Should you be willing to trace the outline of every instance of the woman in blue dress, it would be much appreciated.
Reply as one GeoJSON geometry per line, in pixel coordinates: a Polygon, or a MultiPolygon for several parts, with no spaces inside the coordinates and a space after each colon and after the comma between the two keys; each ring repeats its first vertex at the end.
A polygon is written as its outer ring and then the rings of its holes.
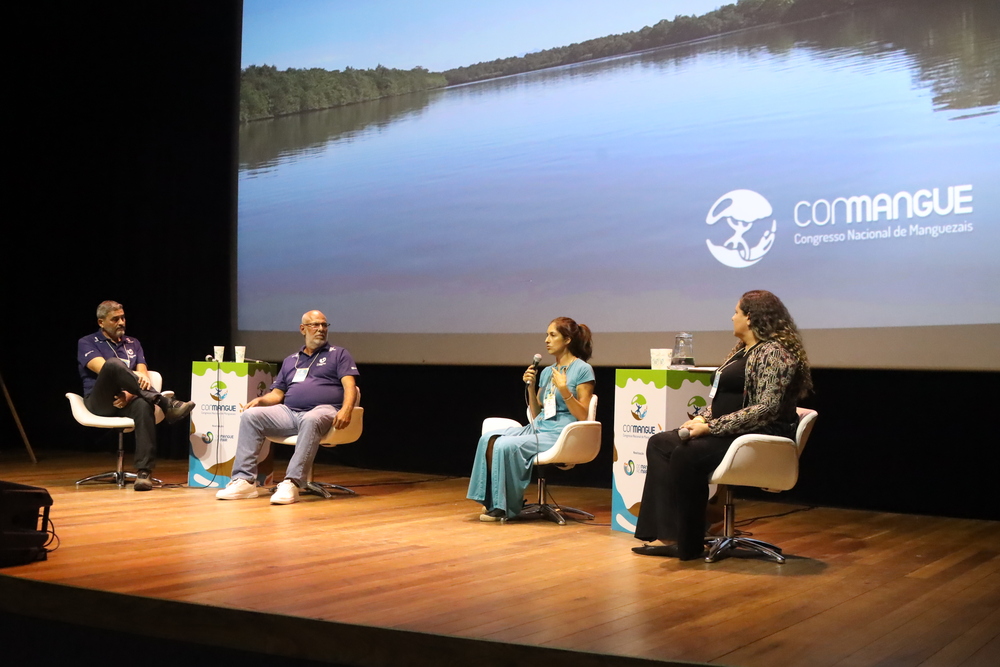
{"type": "MultiPolygon", "coordinates": [[[[539,453],[550,449],[556,442],[563,428],[571,422],[586,419],[595,383],[594,369],[587,363],[592,354],[591,332],[587,326],[564,316],[553,320],[547,328],[545,343],[547,352],[555,358],[555,363],[541,371],[537,393],[528,392],[532,422],[523,427],[513,427],[483,434],[479,441],[467,497],[484,505],[481,521],[496,521],[516,517],[522,509],[525,491],[530,481],[533,458],[539,453]]],[[[536,369],[530,365],[522,377],[527,386],[534,386],[536,369]]]]}

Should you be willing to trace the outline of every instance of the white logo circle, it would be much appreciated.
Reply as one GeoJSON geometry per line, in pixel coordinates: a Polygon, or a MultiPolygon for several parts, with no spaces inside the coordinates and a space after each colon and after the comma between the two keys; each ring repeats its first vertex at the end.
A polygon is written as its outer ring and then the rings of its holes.
{"type": "Polygon", "coordinates": [[[745,268],[757,263],[771,248],[775,239],[776,229],[776,221],[772,219],[770,227],[765,229],[756,244],[751,247],[745,236],[756,222],[771,216],[773,212],[772,205],[761,195],[751,190],[740,189],[729,192],[720,197],[712,206],[706,218],[706,224],[713,225],[725,217],[728,226],[735,232],[721,245],[714,245],[711,240],[705,240],[712,255],[721,263],[732,268],[745,268]]]}

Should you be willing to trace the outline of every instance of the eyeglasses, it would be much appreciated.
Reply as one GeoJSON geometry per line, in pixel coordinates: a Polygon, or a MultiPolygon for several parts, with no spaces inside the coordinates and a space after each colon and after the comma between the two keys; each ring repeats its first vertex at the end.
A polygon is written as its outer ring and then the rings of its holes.
{"type": "Polygon", "coordinates": [[[313,330],[320,329],[328,329],[330,325],[328,322],[310,322],[303,325],[313,330]]]}

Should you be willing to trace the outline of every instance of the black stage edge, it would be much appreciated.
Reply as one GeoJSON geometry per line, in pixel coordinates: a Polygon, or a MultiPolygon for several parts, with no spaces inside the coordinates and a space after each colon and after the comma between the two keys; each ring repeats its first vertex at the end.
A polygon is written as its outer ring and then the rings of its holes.
{"type": "Polygon", "coordinates": [[[314,665],[365,667],[465,665],[507,665],[521,667],[620,667],[701,665],[705,663],[662,661],[495,642],[349,624],[126,595],[17,578],[0,574],[0,627],[11,630],[3,655],[15,658],[13,664],[56,664],[56,659],[78,659],[88,653],[120,657],[144,665],[215,664],[218,659],[267,658],[267,665],[310,667],[314,665]]]}

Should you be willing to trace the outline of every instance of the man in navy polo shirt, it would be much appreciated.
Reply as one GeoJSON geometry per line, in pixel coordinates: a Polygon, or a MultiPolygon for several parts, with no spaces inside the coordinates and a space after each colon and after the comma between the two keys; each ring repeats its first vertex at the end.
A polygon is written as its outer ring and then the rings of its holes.
{"type": "Polygon", "coordinates": [[[329,324],[324,314],[316,309],[303,314],[299,329],[305,343],[301,350],[285,359],[269,393],[250,401],[242,414],[232,478],[227,487],[218,491],[216,497],[224,500],[254,498],[258,496],[256,484],[258,458],[267,436],[283,437],[297,435],[297,443],[283,480],[269,501],[273,504],[290,504],[298,501],[299,488],[308,475],[319,447],[319,441],[332,427],[343,428],[350,423],[356,399],[356,378],[359,374],[355,362],[347,350],[330,345],[327,340],[329,324]]]}
{"type": "Polygon", "coordinates": [[[155,464],[156,446],[154,406],[160,405],[168,422],[172,423],[187,415],[194,406],[193,402],[184,403],[157,393],[151,385],[142,347],[136,338],[125,335],[125,317],[122,305],[110,300],[101,303],[97,309],[98,331],[78,340],[78,367],[83,382],[84,402],[90,412],[99,416],[132,418],[135,423],[135,466],[138,472],[133,486],[136,491],[152,490],[151,472],[155,464]]]}

